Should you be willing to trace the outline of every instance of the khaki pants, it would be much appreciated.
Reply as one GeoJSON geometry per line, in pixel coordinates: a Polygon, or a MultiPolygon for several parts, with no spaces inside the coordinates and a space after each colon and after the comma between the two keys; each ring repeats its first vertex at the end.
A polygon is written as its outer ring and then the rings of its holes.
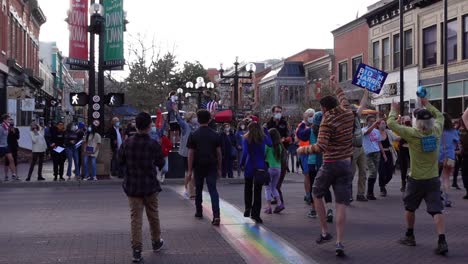
{"type": "Polygon", "coordinates": [[[143,209],[145,208],[150,228],[151,236],[152,241],[159,241],[161,233],[160,226],[158,207],[158,198],[157,193],[153,194],[153,195],[145,197],[128,197],[130,209],[131,217],[131,239],[132,249],[142,249],[142,236],[143,214],[143,209]]]}
{"type": "Polygon", "coordinates": [[[353,180],[357,169],[358,169],[358,188],[357,195],[363,195],[365,194],[366,184],[366,173],[367,165],[366,156],[362,147],[354,147],[354,150],[352,164],[352,170],[353,180]]]}

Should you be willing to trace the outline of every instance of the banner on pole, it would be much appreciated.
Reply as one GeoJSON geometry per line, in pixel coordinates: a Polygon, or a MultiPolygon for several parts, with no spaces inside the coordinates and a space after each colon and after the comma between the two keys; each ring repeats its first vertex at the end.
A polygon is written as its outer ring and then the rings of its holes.
{"type": "Polygon", "coordinates": [[[352,84],[368,90],[374,93],[379,94],[384,84],[388,74],[385,72],[367,65],[362,63],[358,67],[356,72],[353,78],[352,84]]]}
{"type": "Polygon", "coordinates": [[[124,54],[124,45],[123,36],[125,20],[124,19],[123,4],[123,0],[103,0],[104,11],[105,21],[104,42],[104,67],[110,68],[119,69],[119,66],[125,65],[124,54]]]}
{"type": "Polygon", "coordinates": [[[69,60],[66,62],[71,65],[75,65],[79,66],[88,67],[88,5],[88,1],[78,0],[70,0],[70,9],[68,12],[68,16],[67,21],[69,25],[69,30],[70,34],[69,39],[69,60]]]}

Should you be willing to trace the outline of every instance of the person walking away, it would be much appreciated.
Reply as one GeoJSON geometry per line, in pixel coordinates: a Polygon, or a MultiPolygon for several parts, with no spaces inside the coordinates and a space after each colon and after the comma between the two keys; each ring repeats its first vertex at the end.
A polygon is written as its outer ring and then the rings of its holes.
{"type": "MultiPolygon", "coordinates": [[[[250,217],[258,224],[264,223],[260,216],[262,189],[264,182],[261,182],[261,179],[255,179],[255,175],[258,170],[267,171],[267,165],[265,161],[265,152],[266,146],[272,146],[272,142],[267,129],[263,130],[259,123],[255,122],[251,122],[248,127],[249,132],[244,136],[243,145],[243,152],[241,165],[244,169],[245,180],[244,191],[244,198],[245,206],[244,217],[250,217]]],[[[281,203],[281,207],[275,208],[275,213],[278,213],[285,209],[281,199],[280,198],[281,203]]]]}
{"type": "Polygon", "coordinates": [[[191,177],[188,177],[188,149],[187,145],[188,139],[190,135],[193,131],[197,130],[199,126],[197,116],[195,112],[187,112],[183,119],[179,114],[176,116],[178,123],[181,128],[181,143],[179,149],[179,155],[183,156],[184,162],[185,174],[184,181],[184,185],[185,189],[184,193],[184,197],[188,199],[195,199],[195,184],[191,177]]]}
{"type": "Polygon", "coordinates": [[[96,160],[99,154],[100,147],[101,141],[101,135],[97,132],[97,128],[94,124],[88,127],[88,132],[85,139],[84,145],[85,153],[83,161],[84,163],[84,180],[92,180],[97,181],[96,168],[96,160]],[[91,176],[87,176],[89,175],[89,161],[91,164],[91,176]]]}
{"type": "Polygon", "coordinates": [[[73,163],[75,168],[74,172],[75,178],[75,179],[79,179],[77,178],[80,177],[80,168],[78,164],[79,160],[79,156],[78,149],[82,146],[75,146],[78,142],[78,136],[77,132],[78,128],[77,126],[75,127],[73,123],[69,123],[66,128],[65,135],[65,149],[67,157],[68,164],[67,171],[67,180],[71,180],[72,168],[73,163]]]}
{"type": "Polygon", "coordinates": [[[47,144],[44,137],[44,131],[37,123],[33,122],[30,127],[31,131],[30,132],[32,143],[32,159],[31,164],[29,170],[28,176],[25,181],[30,181],[32,173],[37,162],[38,164],[38,176],[37,181],[44,181],[45,179],[42,175],[43,164],[46,148],[47,150],[47,144]]]}
{"type": "MultiPolygon", "coordinates": [[[[288,122],[286,120],[283,116],[283,107],[276,105],[278,106],[273,106],[271,110],[273,115],[267,123],[267,129],[276,128],[279,132],[281,136],[283,145],[286,150],[292,142],[290,135],[288,122]]],[[[285,204],[281,189],[286,173],[288,165],[286,160],[282,160],[281,173],[277,188],[281,198],[282,205],[284,206],[285,204]]]]}
{"type": "Polygon", "coordinates": [[[462,121],[464,120],[460,120],[460,144],[461,160],[460,160],[462,175],[462,179],[463,185],[466,191],[466,195],[462,198],[468,200],[468,130],[466,124],[462,121]]]}
{"type": "MultiPolygon", "coordinates": [[[[410,161],[409,148],[408,142],[402,138],[401,138],[399,142],[399,159],[400,163],[401,179],[401,186],[400,191],[404,193],[406,189],[407,180],[410,161]]],[[[408,116],[403,116],[401,120],[402,120],[402,125],[406,126],[407,127],[411,127],[412,125],[411,118],[408,116]]]]}
{"type": "Polygon", "coordinates": [[[265,188],[265,195],[267,203],[267,207],[265,208],[264,213],[268,214],[272,214],[272,198],[276,199],[278,203],[274,211],[279,213],[284,207],[282,206],[277,187],[281,172],[281,161],[284,154],[285,156],[285,150],[281,142],[281,137],[279,133],[276,129],[273,128],[268,131],[272,142],[272,147],[266,146],[266,150],[265,159],[268,165],[268,169],[270,180],[268,184],[265,188]]]}
{"type": "MultiPolygon", "coordinates": [[[[9,130],[7,138],[7,144],[13,158],[14,167],[17,168],[18,164],[18,152],[19,146],[18,141],[20,138],[20,133],[19,129],[15,127],[14,120],[10,119],[9,125],[9,130]]],[[[8,178],[8,167],[10,167],[10,163],[9,159],[5,159],[5,165],[4,170],[5,174],[5,178],[8,178]]],[[[17,180],[21,180],[19,179],[21,178],[17,177],[16,178],[12,176],[12,179],[17,180]]]]}
{"type": "Polygon", "coordinates": [[[160,184],[157,178],[157,167],[160,171],[164,165],[164,160],[161,147],[156,141],[151,139],[148,134],[151,128],[151,116],[147,113],[141,112],[136,117],[136,122],[137,134],[124,142],[118,152],[118,161],[120,167],[125,168],[124,179],[122,185],[124,191],[127,196],[129,202],[131,222],[131,242],[133,254],[133,262],[138,262],[142,261],[142,250],[143,246],[142,237],[143,215],[143,209],[145,209],[149,224],[153,251],[160,251],[164,245],[164,241],[161,237],[161,233],[158,204],[158,195],[161,190],[160,184]]]}
{"type": "Polygon", "coordinates": [[[359,107],[351,106],[354,116],[353,141],[352,174],[353,178],[351,181],[351,197],[353,197],[353,188],[352,186],[354,177],[358,170],[357,193],[356,200],[362,202],[367,202],[368,200],[365,195],[366,187],[366,176],[367,164],[366,155],[363,148],[363,136],[361,124],[361,115],[363,110],[367,107],[368,95],[369,94],[368,90],[365,90],[361,101],[359,107]]]}
{"type": "Polygon", "coordinates": [[[211,200],[213,217],[212,224],[216,226],[220,226],[220,219],[219,196],[216,186],[217,178],[221,177],[222,162],[221,145],[221,139],[218,133],[217,133],[208,126],[211,118],[211,113],[204,109],[200,109],[197,113],[197,117],[200,127],[189,136],[187,144],[188,150],[188,175],[190,178],[194,177],[196,189],[196,197],[195,201],[196,207],[196,212],[195,217],[200,219],[203,218],[202,199],[203,186],[206,178],[207,185],[211,200]]]}
{"type": "MultiPolygon", "coordinates": [[[[311,185],[313,186],[316,177],[319,170],[323,163],[323,158],[321,153],[317,153],[315,154],[310,154],[308,159],[308,163],[309,171],[311,179],[311,185]]],[[[310,145],[317,144],[317,137],[319,133],[319,128],[322,120],[323,114],[321,111],[315,113],[312,123],[312,130],[310,136],[310,145]]],[[[324,196],[325,203],[327,212],[327,222],[332,224],[333,220],[332,197],[330,190],[328,189],[324,196]]],[[[317,218],[317,211],[316,213],[314,202],[312,201],[310,210],[307,216],[310,218],[317,218]]]]}
{"type": "MultiPolygon", "coordinates": [[[[314,110],[309,108],[303,114],[303,119],[296,129],[296,136],[299,142],[299,147],[308,146],[311,132],[311,127],[313,119],[315,112],[314,110]]],[[[304,177],[304,187],[305,193],[304,200],[309,206],[312,202],[311,185],[311,179],[309,174],[308,161],[308,155],[302,155],[297,158],[300,160],[300,163],[304,177]]]]}
{"type": "MultiPolygon", "coordinates": [[[[374,193],[374,186],[377,179],[377,175],[380,161],[380,156],[385,154],[382,147],[380,134],[377,128],[381,120],[376,121],[376,116],[369,115],[366,119],[367,126],[362,128],[361,130],[363,134],[363,143],[364,151],[366,155],[367,164],[369,175],[368,179],[367,198],[369,200],[376,200],[374,193]]],[[[386,155],[384,159],[386,161],[386,155]]]]}
{"type": "Polygon", "coordinates": [[[230,124],[226,123],[223,126],[223,131],[221,134],[221,138],[222,160],[222,178],[233,178],[233,161],[237,155],[235,135],[232,133],[231,129],[230,124]]]}
{"type": "MultiPolygon", "coordinates": [[[[9,115],[5,114],[1,116],[0,121],[1,122],[0,127],[0,159],[4,157],[9,163],[9,167],[12,173],[12,180],[16,181],[20,179],[17,177],[16,168],[11,151],[9,148],[8,143],[8,138],[10,122],[11,119],[9,115]]],[[[5,181],[8,181],[8,178],[6,174],[5,177],[5,181]]],[[[5,167],[7,168],[6,164],[5,167]]]]}
{"type": "Polygon", "coordinates": [[[348,101],[342,89],[337,84],[334,76],[330,76],[331,90],[334,91],[338,99],[332,96],[323,97],[319,102],[323,113],[323,119],[320,126],[317,142],[316,144],[303,147],[298,149],[298,155],[305,154],[323,153],[323,160],[324,162],[316,176],[313,187],[313,194],[314,204],[320,220],[321,233],[316,242],[320,244],[331,241],[332,236],[328,231],[325,208],[324,204],[322,199],[329,190],[330,186],[333,186],[336,208],[336,229],[337,235],[335,249],[337,256],[344,256],[344,248],[343,244],[345,219],[346,219],[346,206],[350,204],[351,195],[350,182],[352,178],[351,171],[351,159],[353,155],[352,143],[354,122],[354,117],[348,101]]]}
{"type": "Polygon", "coordinates": [[[453,126],[451,116],[444,112],[444,120],[443,131],[440,142],[439,163],[439,168],[442,169],[442,183],[443,195],[444,203],[445,207],[451,207],[452,203],[449,197],[450,183],[450,175],[452,175],[455,163],[455,149],[459,142],[458,132],[453,126]]]}
{"type": "Polygon", "coordinates": [[[53,164],[54,181],[57,181],[58,176],[60,180],[66,180],[63,178],[64,170],[64,163],[66,159],[65,144],[65,132],[64,123],[60,120],[56,125],[56,126],[51,129],[51,145],[50,145],[53,164]]]}
{"type": "Polygon", "coordinates": [[[380,196],[385,197],[387,196],[387,191],[386,186],[391,180],[393,176],[395,162],[396,164],[397,156],[396,151],[393,146],[393,141],[398,141],[401,139],[395,136],[391,130],[387,129],[387,125],[385,120],[381,120],[378,124],[380,134],[381,144],[384,152],[380,155],[379,168],[378,170],[379,176],[380,196]]]}
{"type": "Polygon", "coordinates": [[[109,137],[112,154],[111,165],[111,174],[120,178],[122,177],[119,166],[118,167],[117,156],[118,152],[123,142],[123,138],[120,129],[120,121],[118,117],[113,117],[111,123],[112,127],[108,130],[107,135],[109,137]]]}
{"type": "Polygon", "coordinates": [[[242,156],[242,142],[243,138],[247,131],[246,128],[246,124],[243,120],[238,123],[238,128],[235,134],[236,143],[237,157],[236,155],[237,161],[237,173],[239,179],[241,176],[241,171],[240,164],[242,156]]]}
{"type": "Polygon", "coordinates": [[[410,154],[410,175],[408,179],[404,198],[405,214],[407,229],[405,236],[398,243],[409,246],[415,246],[416,244],[414,233],[415,219],[415,212],[423,200],[425,200],[428,213],[432,216],[439,236],[437,249],[435,250],[436,254],[445,255],[448,251],[448,246],[446,242],[442,200],[440,198],[440,181],[438,178],[438,170],[437,163],[439,142],[443,127],[444,117],[441,113],[424,98],[420,98],[420,103],[426,109],[416,109],[414,114],[416,119],[415,128],[399,125],[396,120],[399,108],[399,104],[394,102],[388,119],[388,124],[389,128],[397,133],[408,142],[410,154]]]}

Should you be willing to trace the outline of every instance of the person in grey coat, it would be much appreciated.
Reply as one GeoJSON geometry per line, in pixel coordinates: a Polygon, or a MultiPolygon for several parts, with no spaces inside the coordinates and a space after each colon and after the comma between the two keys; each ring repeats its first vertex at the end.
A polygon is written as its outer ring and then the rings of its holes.
{"type": "MultiPolygon", "coordinates": [[[[185,114],[185,118],[182,118],[178,112],[176,116],[178,123],[181,128],[181,138],[179,150],[179,155],[183,156],[185,169],[187,172],[188,166],[188,150],[187,145],[188,139],[191,133],[196,130],[199,126],[196,114],[195,112],[189,112],[185,114]]],[[[186,174],[184,179],[185,191],[184,196],[187,198],[194,198],[195,194],[194,185],[190,178],[186,174]]]]}

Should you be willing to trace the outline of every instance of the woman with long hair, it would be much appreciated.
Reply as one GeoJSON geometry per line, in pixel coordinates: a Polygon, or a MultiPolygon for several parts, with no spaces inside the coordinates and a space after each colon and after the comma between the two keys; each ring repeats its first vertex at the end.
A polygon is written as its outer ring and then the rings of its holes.
{"type": "Polygon", "coordinates": [[[387,124],[385,120],[381,120],[378,126],[383,152],[381,154],[378,171],[379,175],[379,184],[382,198],[387,196],[386,185],[390,182],[393,176],[395,163],[397,158],[396,155],[396,150],[394,149],[393,142],[395,141],[399,141],[401,137],[396,137],[391,130],[387,129],[387,124]]]}
{"type": "Polygon", "coordinates": [[[84,176],[85,180],[97,180],[96,173],[96,161],[98,154],[99,156],[99,151],[101,143],[101,138],[100,134],[96,132],[97,128],[94,124],[88,127],[88,132],[86,136],[84,145],[85,147],[85,153],[83,161],[84,163],[84,176]],[[88,164],[89,160],[91,163],[91,176],[89,176],[88,164]]]}
{"type": "Polygon", "coordinates": [[[448,192],[450,187],[450,182],[449,178],[451,174],[452,175],[455,163],[455,151],[456,147],[460,140],[459,139],[458,131],[454,128],[452,123],[452,119],[450,115],[444,112],[444,123],[443,132],[440,140],[439,159],[439,166],[442,178],[441,180],[442,184],[443,196],[445,207],[451,207],[452,204],[449,198],[448,192]]]}
{"type": "MultiPolygon", "coordinates": [[[[185,172],[188,170],[188,151],[187,144],[190,134],[199,128],[199,125],[196,113],[194,112],[187,112],[183,119],[178,113],[176,116],[178,123],[181,128],[181,138],[179,150],[179,155],[183,156],[185,172]]],[[[195,182],[189,177],[186,172],[184,179],[185,192],[184,193],[185,198],[195,199],[195,182]]]]}
{"type": "Polygon", "coordinates": [[[260,224],[264,222],[260,219],[262,184],[254,182],[254,174],[257,169],[267,170],[267,166],[265,160],[265,150],[267,145],[272,146],[271,138],[266,128],[263,130],[259,123],[253,121],[248,127],[249,132],[244,136],[243,143],[243,154],[241,166],[245,168],[245,185],[244,192],[245,208],[244,217],[251,217],[255,222],[260,224]]]}
{"type": "Polygon", "coordinates": [[[281,141],[281,137],[277,129],[273,128],[269,130],[269,134],[272,142],[272,147],[266,146],[265,158],[268,165],[268,170],[270,178],[269,184],[265,186],[265,191],[267,206],[264,212],[267,214],[272,214],[272,198],[276,199],[277,205],[274,211],[276,213],[281,211],[284,207],[281,202],[279,193],[277,189],[277,184],[278,184],[281,172],[281,163],[283,155],[285,155],[285,150],[281,141]]]}
{"type": "Polygon", "coordinates": [[[38,161],[38,176],[37,181],[41,181],[45,180],[42,175],[43,162],[45,154],[47,148],[47,144],[44,137],[44,130],[35,122],[33,122],[30,127],[31,131],[30,133],[32,142],[32,159],[31,164],[29,170],[28,176],[25,181],[30,181],[31,176],[34,170],[35,165],[38,161]]]}

